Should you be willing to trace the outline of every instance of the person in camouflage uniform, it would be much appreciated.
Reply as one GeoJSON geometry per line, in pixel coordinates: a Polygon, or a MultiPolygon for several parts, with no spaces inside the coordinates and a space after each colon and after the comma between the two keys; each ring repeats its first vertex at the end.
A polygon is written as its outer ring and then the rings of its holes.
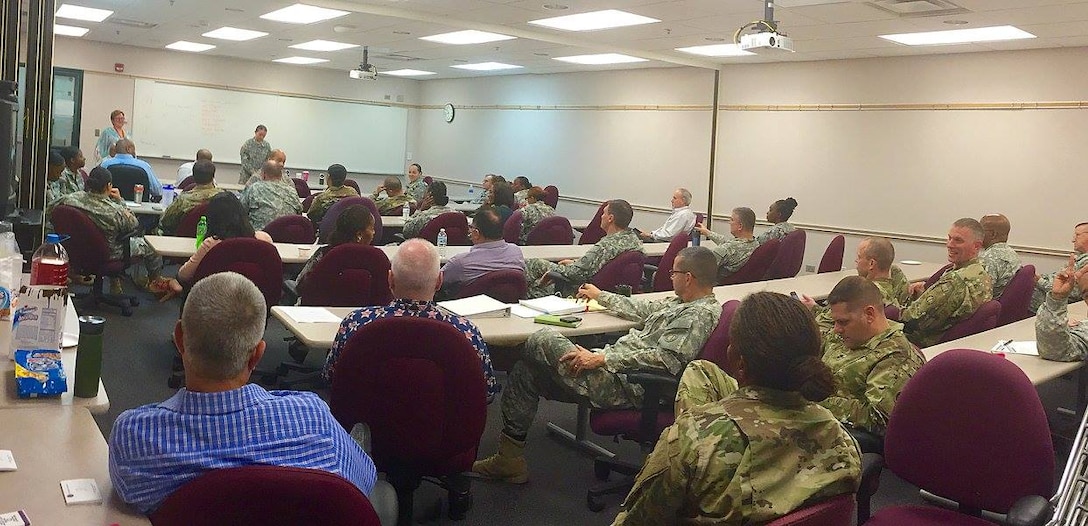
{"type": "Polygon", "coordinates": [[[613,525],[698,523],[727,525],[762,524],[802,507],[858,490],[861,461],[856,442],[828,410],[812,402],[826,398],[832,391],[834,382],[827,366],[820,361],[820,337],[811,317],[800,303],[782,294],[762,292],[748,296],[737,310],[731,323],[731,343],[725,360],[736,379],[725,374],[715,363],[699,360],[691,362],[684,371],[677,394],[677,417],[675,423],[663,432],[653,452],[647,458],[613,525]]]}
{"type": "Polygon", "coordinates": [[[529,191],[533,186],[526,176],[518,176],[513,179],[511,184],[514,191],[515,202],[521,206],[528,204],[529,191]]]}
{"type": "Polygon", "coordinates": [[[340,164],[334,164],[328,167],[329,186],[314,197],[306,215],[315,223],[319,223],[324,217],[326,213],[335,203],[344,198],[358,196],[358,192],[353,188],[344,184],[347,178],[346,168],[340,164]]]}
{"type": "Polygon", "coordinates": [[[256,127],[253,138],[247,140],[240,149],[241,169],[239,179],[239,184],[247,184],[251,176],[259,174],[262,164],[268,159],[272,151],[272,147],[265,139],[267,133],[267,129],[263,124],[256,127]]]}
{"type": "Polygon", "coordinates": [[[85,159],[81,151],[74,147],[64,147],[58,152],[51,151],[49,159],[48,182],[46,190],[46,212],[50,211],[55,204],[62,196],[77,192],[83,189],[83,179],[78,171],[85,165],[85,159]],[[58,167],[62,168],[59,174],[55,174],[54,170],[58,167]]]}
{"type": "MultiPolygon", "coordinates": [[[[1072,242],[1075,258],[1074,270],[1078,270],[1088,265],[1088,221],[1075,226],[1072,242]]],[[[1032,312],[1036,312],[1047,298],[1047,294],[1052,288],[1057,272],[1044,275],[1036,275],[1034,288],[1030,307],[1032,312]]],[[[1075,281],[1072,290],[1068,297],[1070,302],[1075,302],[1081,295],[1081,289],[1075,281]]]]}
{"type": "Polygon", "coordinates": [[[523,455],[525,440],[535,416],[541,396],[552,399],[585,398],[594,408],[634,408],[642,405],[644,392],[641,387],[627,381],[627,373],[654,372],[672,375],[679,374],[687,363],[696,357],[718,323],[722,308],[713,294],[715,268],[714,257],[706,247],[687,247],[679,253],[674,263],[672,278],[676,296],[656,301],[640,300],[602,291],[587,283],[579,291],[580,295],[596,300],[623,318],[640,321],[643,326],[631,330],[613,344],[591,351],[576,345],[555,330],[544,329],[531,335],[525,345],[524,356],[512,367],[502,399],[503,430],[500,436],[498,453],[475,463],[472,470],[483,477],[524,484],[528,478],[528,467],[523,455]]]}
{"type": "Polygon", "coordinates": [[[421,203],[424,199],[428,185],[424,180],[421,165],[417,163],[409,165],[407,173],[408,179],[408,184],[404,192],[415,201],[421,203]]]}
{"type": "Polygon", "coordinates": [[[282,169],[280,164],[275,161],[266,161],[261,168],[262,180],[247,187],[242,192],[240,200],[248,212],[252,227],[256,230],[261,230],[270,222],[281,216],[301,213],[302,209],[297,193],[293,187],[288,188],[279,181],[282,177],[282,169]]]}
{"type": "Polygon", "coordinates": [[[542,188],[537,186],[529,189],[527,193],[526,202],[527,204],[520,209],[522,216],[522,220],[517,244],[522,245],[527,244],[528,235],[542,219],[556,215],[556,210],[543,201],[545,194],[542,188]]]}
{"type": "Polygon", "coordinates": [[[901,311],[900,320],[905,326],[904,331],[911,342],[923,348],[936,344],[944,332],[957,322],[971,315],[984,303],[992,299],[992,283],[989,275],[978,260],[984,234],[979,222],[971,218],[962,218],[954,223],[948,234],[947,248],[949,260],[954,266],[942,275],[939,280],[927,289],[922,282],[912,284],[910,289],[913,300],[901,311]]]}
{"type": "Polygon", "coordinates": [[[983,245],[984,249],[979,256],[980,262],[991,277],[993,289],[992,294],[993,298],[999,298],[1009,282],[1021,266],[1020,258],[1014,250],[1008,246],[1007,242],[1011,226],[1009,220],[1002,214],[989,214],[980,219],[984,234],[983,245]]]}
{"type": "MultiPolygon", "coordinates": [[[[266,161],[275,161],[279,166],[281,170],[279,179],[274,181],[283,184],[292,189],[295,189],[295,185],[288,171],[285,167],[287,158],[285,152],[279,149],[273,149],[268,155],[266,161]]],[[[263,180],[263,177],[259,170],[253,174],[246,180],[245,185],[247,187],[259,181],[263,180]]]]}
{"type": "Polygon", "coordinates": [[[755,237],[759,244],[761,244],[771,239],[780,239],[796,229],[793,225],[788,222],[798,204],[794,198],[790,197],[785,199],[775,201],[769,208],[765,219],[773,225],[768,230],[755,237]]]}
{"type": "Polygon", "coordinates": [[[461,213],[448,206],[447,188],[444,182],[434,180],[428,187],[420,206],[419,210],[406,221],[402,230],[402,234],[405,239],[417,237],[428,222],[442,214],[452,212],[461,213]]]}
{"type": "Polygon", "coordinates": [[[856,256],[855,265],[858,275],[874,283],[880,291],[884,304],[900,307],[908,302],[910,298],[910,284],[905,275],[899,267],[893,264],[895,256],[895,248],[889,239],[882,237],[868,237],[859,244],[856,256]]]}
{"type": "Polygon", "coordinates": [[[634,250],[643,251],[643,244],[635,232],[628,227],[633,217],[633,210],[628,202],[621,200],[613,200],[608,202],[601,216],[601,226],[607,235],[600,240],[582,257],[575,260],[562,260],[557,263],[541,259],[526,259],[526,278],[529,285],[528,297],[535,298],[553,294],[557,291],[565,295],[572,295],[579,285],[589,279],[605,265],[621,253],[634,250]],[[558,287],[547,274],[553,271],[561,275],[565,283],[558,287]]]}
{"type": "Polygon", "coordinates": [[[1042,306],[1038,310],[1035,324],[1038,351],[1041,358],[1048,360],[1068,362],[1083,360],[1088,356],[1088,324],[1081,321],[1068,322],[1068,304],[1082,299],[1088,304],[1088,299],[1081,291],[1088,290],[1088,268],[1075,268],[1077,258],[1071,255],[1068,266],[1055,274],[1052,280],[1051,290],[1042,306]],[[1080,295],[1073,297],[1074,291],[1080,295]]]}
{"type": "Polygon", "coordinates": [[[730,232],[733,238],[729,239],[724,235],[711,231],[701,224],[696,224],[695,229],[717,245],[711,249],[718,260],[718,282],[738,271],[748,260],[759,245],[753,235],[755,223],[755,213],[750,208],[739,207],[732,210],[730,220],[730,232]]]}
{"type": "Polygon", "coordinates": [[[371,195],[371,197],[378,209],[380,215],[401,215],[404,204],[415,205],[415,200],[404,192],[401,182],[397,177],[388,177],[383,180],[383,184],[377,187],[371,195]],[[379,197],[382,192],[386,193],[386,197],[379,197]]]}
{"type": "Polygon", "coordinates": [[[194,162],[192,173],[193,181],[195,185],[189,190],[182,192],[167,208],[160,219],[159,226],[165,235],[174,235],[181,221],[187,213],[200,204],[208,202],[211,198],[225,190],[216,187],[214,183],[214,176],[216,168],[215,164],[207,160],[199,160],[194,162]]]}

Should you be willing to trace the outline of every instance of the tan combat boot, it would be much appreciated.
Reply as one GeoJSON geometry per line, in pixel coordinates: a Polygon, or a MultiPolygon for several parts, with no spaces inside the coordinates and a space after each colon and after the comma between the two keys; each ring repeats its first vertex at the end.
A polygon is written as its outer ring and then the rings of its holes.
{"type": "Polygon", "coordinates": [[[484,478],[499,480],[516,484],[525,484],[528,479],[528,472],[527,463],[523,455],[525,442],[512,439],[504,433],[500,433],[498,452],[486,459],[474,462],[472,471],[484,478]]]}

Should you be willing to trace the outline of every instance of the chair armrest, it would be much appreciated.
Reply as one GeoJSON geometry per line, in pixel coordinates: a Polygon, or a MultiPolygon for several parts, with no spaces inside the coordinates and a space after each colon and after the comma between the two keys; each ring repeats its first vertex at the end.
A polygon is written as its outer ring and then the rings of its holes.
{"type": "Polygon", "coordinates": [[[647,273],[652,274],[658,270],[658,266],[650,264],[644,264],[644,272],[647,273]]]}
{"type": "Polygon", "coordinates": [[[644,388],[644,394],[639,429],[639,437],[644,447],[652,447],[658,437],[657,420],[658,414],[666,411],[672,413],[672,401],[679,383],[678,379],[674,376],[657,373],[627,373],[627,380],[644,388]]]}
{"type": "Polygon", "coordinates": [[[1054,510],[1049,500],[1041,496],[1033,495],[1027,495],[1017,500],[1010,509],[1006,516],[1006,524],[1010,526],[1042,526],[1050,520],[1054,512],[1054,510]]]}
{"type": "Polygon", "coordinates": [[[565,276],[553,270],[548,272],[544,275],[549,278],[552,282],[559,283],[569,283],[565,276]]]}
{"type": "Polygon", "coordinates": [[[871,498],[876,493],[879,488],[879,481],[884,464],[884,460],[881,455],[873,453],[866,453],[862,455],[860,486],[857,493],[858,514],[857,519],[857,524],[862,524],[870,518],[871,514],[871,498]]]}
{"type": "Polygon", "coordinates": [[[392,237],[399,243],[402,242],[406,241],[402,232],[394,233],[392,237]]]}
{"type": "Polygon", "coordinates": [[[675,376],[658,373],[643,372],[627,373],[627,380],[632,383],[638,384],[647,390],[654,389],[670,388],[675,389],[679,383],[675,376]]]}

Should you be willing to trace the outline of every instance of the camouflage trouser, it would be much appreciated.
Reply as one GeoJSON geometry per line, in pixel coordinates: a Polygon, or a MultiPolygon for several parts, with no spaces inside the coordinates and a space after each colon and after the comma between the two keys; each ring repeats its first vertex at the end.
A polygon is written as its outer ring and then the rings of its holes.
{"type": "Polygon", "coordinates": [[[138,237],[133,237],[129,239],[130,245],[130,254],[132,258],[142,258],[144,267],[146,268],[149,278],[153,279],[161,275],[163,264],[162,258],[148,243],[142,236],[138,237]]]}
{"type": "Polygon", "coordinates": [[[676,397],[674,409],[676,416],[692,408],[721,400],[738,389],[738,383],[715,364],[705,360],[693,360],[687,366],[682,374],[676,397]]]}
{"type": "Polygon", "coordinates": [[[553,262],[541,259],[533,259],[525,260],[525,267],[526,279],[529,287],[528,294],[528,298],[536,298],[554,294],[556,290],[554,284],[540,285],[539,282],[542,277],[550,271],[558,268],[560,266],[553,262]]]}
{"type": "Polygon", "coordinates": [[[639,407],[642,402],[642,389],[628,383],[625,376],[600,368],[583,372],[574,377],[559,360],[561,356],[575,349],[574,343],[553,329],[542,329],[529,337],[525,344],[523,358],[514,365],[508,376],[508,385],[504,388],[502,398],[502,410],[505,434],[514,437],[526,436],[535,417],[541,396],[554,400],[570,402],[588,401],[593,408],[628,408],[639,407]]]}

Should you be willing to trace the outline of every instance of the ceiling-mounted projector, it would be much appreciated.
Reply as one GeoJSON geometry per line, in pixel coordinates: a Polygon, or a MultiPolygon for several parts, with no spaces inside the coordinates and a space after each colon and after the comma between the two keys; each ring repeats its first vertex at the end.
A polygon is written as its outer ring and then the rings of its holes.
{"type": "Polygon", "coordinates": [[[758,53],[766,51],[773,52],[785,51],[789,52],[793,52],[793,42],[791,38],[776,32],[767,31],[758,33],[740,35],[739,49],[758,53]]]}
{"type": "Polygon", "coordinates": [[[368,62],[368,47],[364,45],[363,50],[362,61],[357,68],[349,71],[349,76],[351,79],[364,80],[375,80],[378,75],[378,71],[376,67],[368,62]]]}

